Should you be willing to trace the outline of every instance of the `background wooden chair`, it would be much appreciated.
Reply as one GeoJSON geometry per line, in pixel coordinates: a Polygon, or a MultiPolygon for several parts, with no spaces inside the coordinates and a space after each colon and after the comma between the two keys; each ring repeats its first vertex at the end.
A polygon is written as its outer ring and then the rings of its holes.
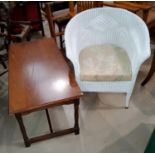
{"type": "Polygon", "coordinates": [[[58,36],[59,38],[60,44],[60,48],[62,49],[64,48],[63,43],[63,38],[64,32],[66,25],[69,21],[75,14],[80,12],[91,8],[98,7],[100,3],[101,2],[93,1],[72,1],[66,2],[63,1],[59,2],[54,2],[46,3],[46,16],[48,20],[51,36],[55,38],[55,41],[58,36]],[[56,31],[56,25],[58,29],[56,31]],[[57,12],[59,13],[56,13],[57,12]]]}
{"type": "Polygon", "coordinates": [[[103,5],[102,1],[77,1],[76,0],[76,5],[74,5],[75,2],[73,1],[69,1],[70,13],[70,14],[72,17],[76,14],[86,10],[89,9],[103,6],[103,5]]]}
{"type": "Polygon", "coordinates": [[[38,19],[36,17],[37,11],[36,13],[35,8],[36,6],[36,10],[39,4],[37,2],[33,3],[36,5],[34,5],[35,7],[32,7],[33,5],[28,7],[26,1],[24,4],[21,2],[14,2],[12,5],[12,2],[1,2],[0,5],[0,32],[8,38],[6,39],[10,42],[13,41],[23,41],[26,37],[28,41],[30,39],[30,35],[32,31],[38,31],[42,30],[42,35],[44,35],[44,32],[42,28],[43,28],[41,22],[42,24],[42,20],[39,17],[40,17],[38,12],[38,19]],[[23,8],[24,6],[24,9],[27,5],[27,8],[24,12],[23,8]],[[31,15],[31,16],[28,14],[29,12],[31,15]],[[29,11],[28,8],[31,8],[29,11]],[[27,15],[23,14],[26,13],[27,15]],[[31,9],[34,8],[34,10],[31,9]]]}
{"type": "Polygon", "coordinates": [[[22,21],[22,23],[11,20],[10,21],[10,17],[11,11],[10,10],[9,3],[7,2],[0,2],[0,64],[3,66],[4,70],[0,75],[1,76],[5,73],[7,72],[7,67],[6,62],[8,58],[7,53],[8,48],[10,43],[16,41],[20,41],[25,37],[26,37],[28,33],[30,30],[30,26],[28,25],[24,25],[22,21]]]}
{"type": "MultiPolygon", "coordinates": [[[[44,36],[44,32],[42,20],[40,4],[39,2],[14,2],[14,4],[10,4],[10,5],[14,5],[13,6],[10,13],[10,20],[15,21],[22,21],[26,22],[27,21],[31,27],[31,32],[37,31],[41,31],[42,35],[43,36],[44,36]]],[[[11,1],[10,3],[12,3],[11,1]]]]}
{"type": "Polygon", "coordinates": [[[101,6],[101,2],[97,1],[77,1],[77,13],[87,10],[87,9],[99,7],[101,6]]]}
{"type": "Polygon", "coordinates": [[[58,36],[59,38],[60,44],[60,48],[63,49],[63,40],[64,30],[66,25],[71,18],[70,14],[69,13],[69,2],[65,1],[56,2],[57,1],[53,2],[47,2],[45,5],[45,9],[46,15],[49,25],[50,32],[51,36],[55,38],[55,41],[58,36]]]}
{"type": "Polygon", "coordinates": [[[7,66],[5,62],[6,60],[7,62],[7,51],[10,43],[13,42],[19,42],[26,39],[29,40],[30,40],[30,36],[31,32],[36,31],[42,31],[42,35],[44,35],[44,33],[41,16],[39,4],[38,2],[10,2],[4,1],[6,2],[0,2],[0,48],[1,53],[0,54],[0,63],[3,67],[6,70],[2,73],[0,73],[0,75],[2,75],[6,72],[7,66]],[[6,53],[3,52],[6,50],[6,53]]]}

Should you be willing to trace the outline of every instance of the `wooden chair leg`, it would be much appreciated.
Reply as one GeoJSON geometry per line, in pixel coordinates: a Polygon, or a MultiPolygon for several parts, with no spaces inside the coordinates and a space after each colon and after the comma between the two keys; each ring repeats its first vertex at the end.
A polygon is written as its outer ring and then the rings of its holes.
{"type": "Polygon", "coordinates": [[[44,37],[45,35],[43,24],[41,12],[40,2],[38,2],[38,6],[36,7],[38,7],[38,11],[40,22],[39,23],[41,27],[42,36],[44,37]]]}
{"type": "Polygon", "coordinates": [[[155,71],[155,50],[154,53],[153,58],[150,70],[147,76],[143,82],[140,84],[143,86],[150,80],[153,75],[155,71]]]}
{"type": "MultiPolygon", "coordinates": [[[[59,36],[60,42],[60,48],[63,49],[63,42],[62,35],[59,36]]],[[[58,26],[59,32],[62,32],[62,27],[60,26],[58,26]]]]}

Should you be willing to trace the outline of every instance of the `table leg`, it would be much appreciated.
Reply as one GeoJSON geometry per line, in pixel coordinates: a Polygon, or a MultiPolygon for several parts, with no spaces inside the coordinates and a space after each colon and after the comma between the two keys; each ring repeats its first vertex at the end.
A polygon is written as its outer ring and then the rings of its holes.
{"type": "Polygon", "coordinates": [[[24,141],[26,147],[29,147],[31,145],[28,137],[26,131],[23,121],[22,116],[22,114],[15,114],[15,116],[19,124],[21,132],[22,132],[22,134],[24,141]]]}
{"type": "Polygon", "coordinates": [[[49,114],[48,109],[45,109],[46,111],[47,118],[50,130],[51,133],[35,137],[29,138],[28,138],[24,124],[22,117],[22,114],[15,114],[15,116],[19,124],[21,132],[22,132],[22,134],[24,141],[26,147],[29,147],[31,144],[32,143],[43,140],[59,136],[64,135],[71,133],[73,133],[73,131],[76,135],[79,134],[79,126],[78,122],[79,114],[79,99],[75,99],[77,100],[74,100],[74,117],[75,121],[74,128],[71,128],[55,132],[53,132],[52,125],[51,123],[49,114]]]}
{"type": "Polygon", "coordinates": [[[52,124],[51,123],[49,113],[47,108],[46,110],[46,114],[49,126],[51,134],[52,132],[53,134],[52,124]]]}
{"type": "Polygon", "coordinates": [[[155,71],[155,50],[154,53],[153,58],[150,70],[147,76],[143,82],[140,84],[143,86],[150,80],[153,75],[155,71]]]}
{"type": "Polygon", "coordinates": [[[74,127],[75,129],[75,133],[76,135],[79,134],[79,124],[78,123],[79,113],[78,109],[79,111],[79,99],[78,99],[74,101],[74,113],[75,123],[74,127]]]}

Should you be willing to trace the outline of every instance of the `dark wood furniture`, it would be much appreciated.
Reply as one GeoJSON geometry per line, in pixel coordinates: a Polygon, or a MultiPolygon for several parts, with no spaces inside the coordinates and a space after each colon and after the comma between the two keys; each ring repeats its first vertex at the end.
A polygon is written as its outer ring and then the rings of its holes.
{"type": "Polygon", "coordinates": [[[95,8],[96,7],[100,7],[101,5],[100,6],[101,2],[97,1],[77,1],[77,13],[84,11],[88,9],[95,8]]]}
{"type": "Polygon", "coordinates": [[[79,99],[82,94],[69,67],[61,53],[57,47],[54,40],[45,38],[40,40],[35,41],[12,44],[9,51],[9,113],[15,115],[20,127],[26,147],[30,146],[32,142],[33,143],[42,140],[50,138],[75,132],[75,134],[79,134],[78,115],[79,99]],[[60,131],[54,132],[52,128],[48,111],[47,109],[55,106],[66,105],[68,104],[74,104],[75,114],[74,112],[75,122],[74,127],[60,131]],[[47,119],[49,124],[50,133],[48,134],[36,137],[28,138],[24,124],[22,119],[22,115],[30,113],[38,110],[46,110],[47,119]]]}
{"type": "Polygon", "coordinates": [[[41,31],[43,37],[44,35],[43,20],[42,21],[40,2],[32,1],[25,2],[23,1],[20,1],[16,2],[8,2],[10,3],[14,3],[11,5],[15,5],[14,6],[11,10],[10,19],[14,21],[25,21],[29,22],[29,24],[31,27],[31,32],[36,31],[41,31]]]}
{"type": "Polygon", "coordinates": [[[25,39],[30,40],[30,37],[33,31],[41,31],[43,36],[44,36],[44,32],[42,20],[41,15],[40,6],[39,2],[14,2],[10,1],[12,2],[0,2],[0,32],[6,35],[9,42],[13,41],[14,42],[21,41],[25,39]]]}
{"type": "Polygon", "coordinates": [[[74,17],[73,16],[77,14],[75,13],[79,13],[88,9],[99,7],[100,7],[104,4],[100,1],[69,1],[69,4],[70,16],[74,17]],[[75,9],[74,4],[75,3],[76,3],[77,9],[75,9]]]}
{"type": "Polygon", "coordinates": [[[6,7],[6,4],[8,3],[9,6],[9,2],[4,2],[0,2],[0,36],[6,37],[5,38],[5,42],[7,46],[8,46],[11,41],[21,41],[29,36],[31,28],[30,23],[30,22],[21,21],[13,20],[11,17],[11,16],[13,13],[14,7],[6,7]]]}
{"type": "Polygon", "coordinates": [[[71,18],[70,13],[69,15],[69,2],[65,1],[54,1],[56,2],[52,1],[54,2],[47,2],[45,5],[46,10],[45,8],[46,15],[48,22],[50,30],[51,36],[56,40],[57,37],[59,37],[60,45],[60,49],[64,49],[63,42],[64,42],[63,40],[64,30],[67,24],[71,18]],[[56,30],[56,25],[58,28],[57,32],[56,30]],[[64,12],[65,9],[68,9],[68,11],[66,11],[64,12]]]}

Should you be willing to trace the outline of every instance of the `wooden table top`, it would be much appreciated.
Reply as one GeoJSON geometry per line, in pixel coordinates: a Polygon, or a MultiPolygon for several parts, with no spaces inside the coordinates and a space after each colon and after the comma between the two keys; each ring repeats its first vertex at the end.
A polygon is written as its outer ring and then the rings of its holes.
{"type": "Polygon", "coordinates": [[[9,54],[9,113],[13,114],[14,113],[21,113],[30,112],[41,109],[45,109],[47,107],[64,104],[65,102],[69,102],[71,100],[78,99],[82,94],[75,80],[73,75],[68,66],[61,53],[57,47],[55,41],[52,39],[43,38],[45,39],[35,40],[37,41],[18,43],[10,45],[9,54]]]}

